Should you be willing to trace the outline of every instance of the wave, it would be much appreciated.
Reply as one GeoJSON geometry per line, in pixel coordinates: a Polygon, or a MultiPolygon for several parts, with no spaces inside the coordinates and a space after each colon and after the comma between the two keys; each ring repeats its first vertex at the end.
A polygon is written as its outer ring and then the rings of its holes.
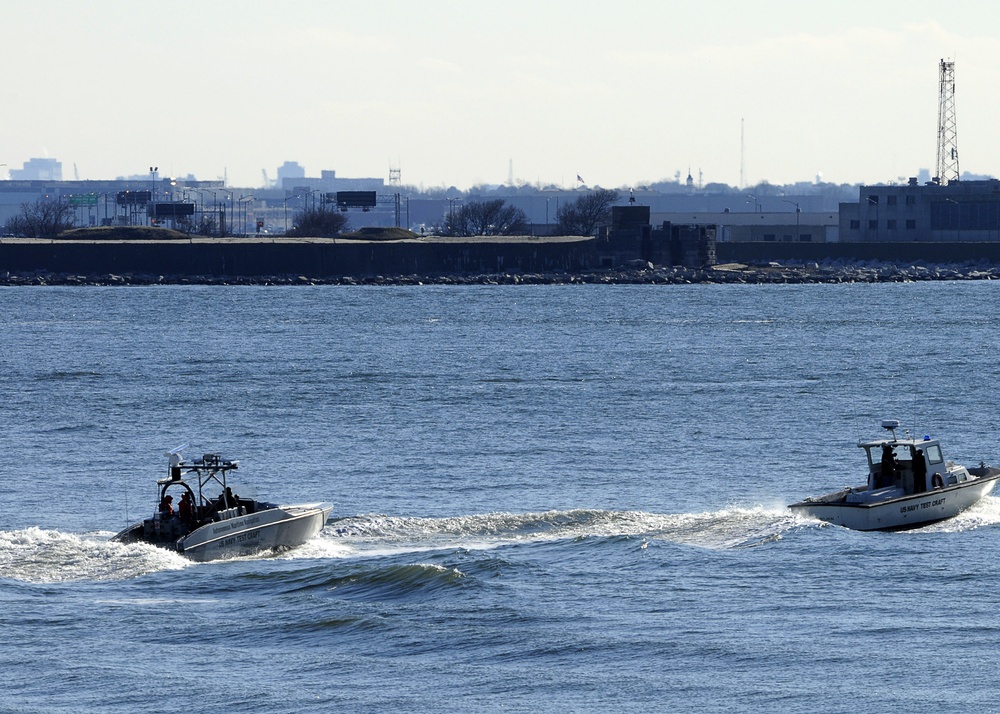
{"type": "Polygon", "coordinates": [[[466,575],[457,568],[428,563],[416,563],[414,564],[398,564],[381,567],[368,568],[329,580],[324,585],[325,589],[342,598],[357,596],[366,599],[376,598],[381,600],[398,598],[411,599],[416,595],[429,596],[449,589],[463,581],[466,575]]]}
{"type": "Polygon", "coordinates": [[[103,378],[103,374],[99,372],[91,370],[55,370],[50,372],[38,374],[35,379],[40,382],[47,381],[95,380],[103,378]]]}
{"type": "MultiPolygon", "coordinates": [[[[294,550],[248,556],[239,560],[327,561],[427,553],[487,551],[514,545],[571,543],[575,545],[624,540],[637,541],[643,549],[656,540],[710,549],[749,548],[781,540],[789,532],[812,523],[781,509],[734,507],[712,512],[689,514],[659,514],[642,512],[583,509],[529,513],[491,513],[438,518],[372,515],[348,517],[329,522],[318,537],[294,550]]],[[[121,544],[110,540],[110,533],[76,535],[34,527],[15,531],[0,531],[0,570],[4,577],[32,583],[53,583],[83,581],[125,580],[160,571],[186,568],[194,564],[177,553],[144,544],[121,544]]],[[[407,563],[399,565],[380,565],[366,575],[350,575],[351,582],[367,579],[367,588],[379,588],[380,577],[409,589],[442,586],[464,576],[462,572],[430,563],[407,563]]],[[[307,570],[302,572],[306,587],[316,586],[307,570]]],[[[323,567],[320,580],[330,577],[323,567]]],[[[346,587],[346,581],[326,585],[346,587]]],[[[1000,521],[1000,504],[995,517],[1000,521]]]]}
{"type": "Polygon", "coordinates": [[[907,532],[913,534],[940,533],[949,533],[969,531],[982,527],[1000,524],[1000,497],[994,496],[987,496],[970,508],[951,519],[907,532]]]}
{"type": "Polygon", "coordinates": [[[126,545],[108,540],[108,534],[81,536],[33,527],[22,530],[0,531],[0,571],[3,577],[38,584],[89,581],[127,580],[147,573],[187,567],[191,562],[172,552],[146,545],[126,545]]]}
{"type": "Polygon", "coordinates": [[[389,554],[405,550],[415,551],[447,548],[486,549],[527,542],[627,537],[669,541],[714,549],[749,547],[781,539],[785,533],[807,522],[785,510],[757,508],[733,508],[698,514],[656,514],[637,511],[616,511],[583,509],[520,514],[497,513],[439,518],[394,517],[379,515],[352,517],[338,520],[328,525],[321,537],[345,540],[367,554],[389,554]]]}

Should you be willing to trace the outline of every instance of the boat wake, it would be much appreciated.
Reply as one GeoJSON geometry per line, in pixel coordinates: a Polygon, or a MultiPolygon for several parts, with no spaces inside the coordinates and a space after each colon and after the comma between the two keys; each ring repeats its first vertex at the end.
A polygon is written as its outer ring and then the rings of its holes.
{"type": "Polygon", "coordinates": [[[608,538],[638,539],[642,542],[665,541],[713,549],[745,548],[779,540],[789,531],[808,522],[782,509],[732,508],[720,511],[695,514],[656,514],[636,511],[576,510],[519,514],[498,513],[440,518],[394,517],[378,515],[352,517],[336,520],[328,524],[317,541],[293,552],[294,557],[309,557],[308,551],[320,543],[348,545],[357,555],[388,555],[404,552],[432,551],[450,548],[481,550],[516,544],[608,538]]]}
{"type": "MultiPolygon", "coordinates": [[[[239,558],[243,560],[337,560],[447,551],[482,551],[517,545],[572,543],[587,544],[610,541],[628,541],[643,549],[660,542],[714,550],[751,548],[777,542],[792,532],[816,528],[817,521],[793,514],[784,507],[730,507],[713,512],[668,514],[590,509],[558,510],[529,513],[488,513],[437,518],[376,515],[362,515],[330,520],[317,537],[294,549],[239,558]]],[[[34,527],[15,531],[0,531],[0,571],[3,577],[33,583],[125,580],[160,571],[184,569],[194,563],[176,552],[141,543],[126,544],[110,541],[111,533],[71,534],[34,527]]],[[[940,528],[959,530],[1000,522],[1000,498],[992,498],[940,528]]]]}
{"type": "Polygon", "coordinates": [[[109,534],[76,535],[33,527],[14,531],[0,531],[0,573],[3,577],[36,584],[88,581],[102,581],[125,580],[153,572],[187,567],[192,563],[177,554],[151,546],[126,545],[109,541],[109,534]]]}
{"type": "Polygon", "coordinates": [[[912,533],[948,533],[968,531],[982,527],[1000,524],[1000,496],[987,496],[965,511],[950,519],[912,531],[912,533]]]}

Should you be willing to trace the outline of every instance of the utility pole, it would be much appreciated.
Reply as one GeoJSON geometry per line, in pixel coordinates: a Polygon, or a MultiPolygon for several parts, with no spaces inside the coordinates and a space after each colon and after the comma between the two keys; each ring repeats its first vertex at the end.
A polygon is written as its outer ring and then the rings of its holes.
{"type": "Polygon", "coordinates": [[[740,136],[740,180],[739,187],[742,191],[745,185],[744,166],[745,151],[744,136],[744,119],[741,117],[740,136]]]}
{"type": "Polygon", "coordinates": [[[941,59],[939,66],[939,107],[936,179],[941,185],[945,185],[950,181],[960,179],[955,100],[955,87],[954,62],[941,59]]]}

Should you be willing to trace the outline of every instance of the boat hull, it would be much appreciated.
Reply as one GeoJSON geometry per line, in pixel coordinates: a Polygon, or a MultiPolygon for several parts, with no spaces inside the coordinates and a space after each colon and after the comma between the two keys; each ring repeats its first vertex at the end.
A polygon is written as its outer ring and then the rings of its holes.
{"type": "Polygon", "coordinates": [[[322,529],[332,509],[331,504],[319,504],[308,506],[282,506],[209,524],[198,529],[177,541],[177,550],[187,557],[197,561],[204,561],[255,554],[266,551],[297,547],[314,538],[322,529]]]}
{"type": "Polygon", "coordinates": [[[206,524],[186,535],[175,539],[148,528],[146,523],[135,524],[116,535],[113,540],[127,543],[142,542],[176,551],[193,560],[201,562],[249,555],[274,550],[293,548],[303,544],[315,537],[323,528],[332,510],[332,503],[272,507],[206,524]]]}
{"type": "Polygon", "coordinates": [[[878,530],[901,530],[919,527],[954,517],[979,501],[993,490],[1000,474],[992,474],[988,477],[978,478],[947,487],[872,503],[850,503],[843,500],[829,501],[822,499],[797,503],[790,506],[793,511],[816,518],[822,521],[855,530],[867,531],[878,530]]]}

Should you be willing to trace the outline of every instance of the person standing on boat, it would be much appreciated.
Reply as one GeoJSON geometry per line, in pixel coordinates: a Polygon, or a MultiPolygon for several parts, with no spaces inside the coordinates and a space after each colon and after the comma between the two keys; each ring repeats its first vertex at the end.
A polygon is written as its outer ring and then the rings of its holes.
{"type": "Polygon", "coordinates": [[[881,473],[878,488],[891,486],[895,483],[896,473],[896,461],[892,446],[889,444],[882,444],[881,473]]]}
{"type": "Polygon", "coordinates": [[[178,514],[182,522],[190,526],[193,522],[193,510],[189,492],[185,491],[181,497],[178,508],[178,514]]]}
{"type": "Polygon", "coordinates": [[[173,497],[169,495],[165,495],[161,501],[159,508],[160,512],[162,518],[168,518],[174,515],[172,504],[173,497]]]}
{"type": "Polygon", "coordinates": [[[234,507],[239,507],[239,497],[231,491],[231,487],[227,486],[224,492],[219,494],[218,501],[218,506],[219,510],[223,510],[234,507]]]}
{"type": "Polygon", "coordinates": [[[923,452],[921,449],[911,446],[911,455],[914,480],[914,490],[917,492],[923,492],[927,490],[927,467],[923,452]]]}

